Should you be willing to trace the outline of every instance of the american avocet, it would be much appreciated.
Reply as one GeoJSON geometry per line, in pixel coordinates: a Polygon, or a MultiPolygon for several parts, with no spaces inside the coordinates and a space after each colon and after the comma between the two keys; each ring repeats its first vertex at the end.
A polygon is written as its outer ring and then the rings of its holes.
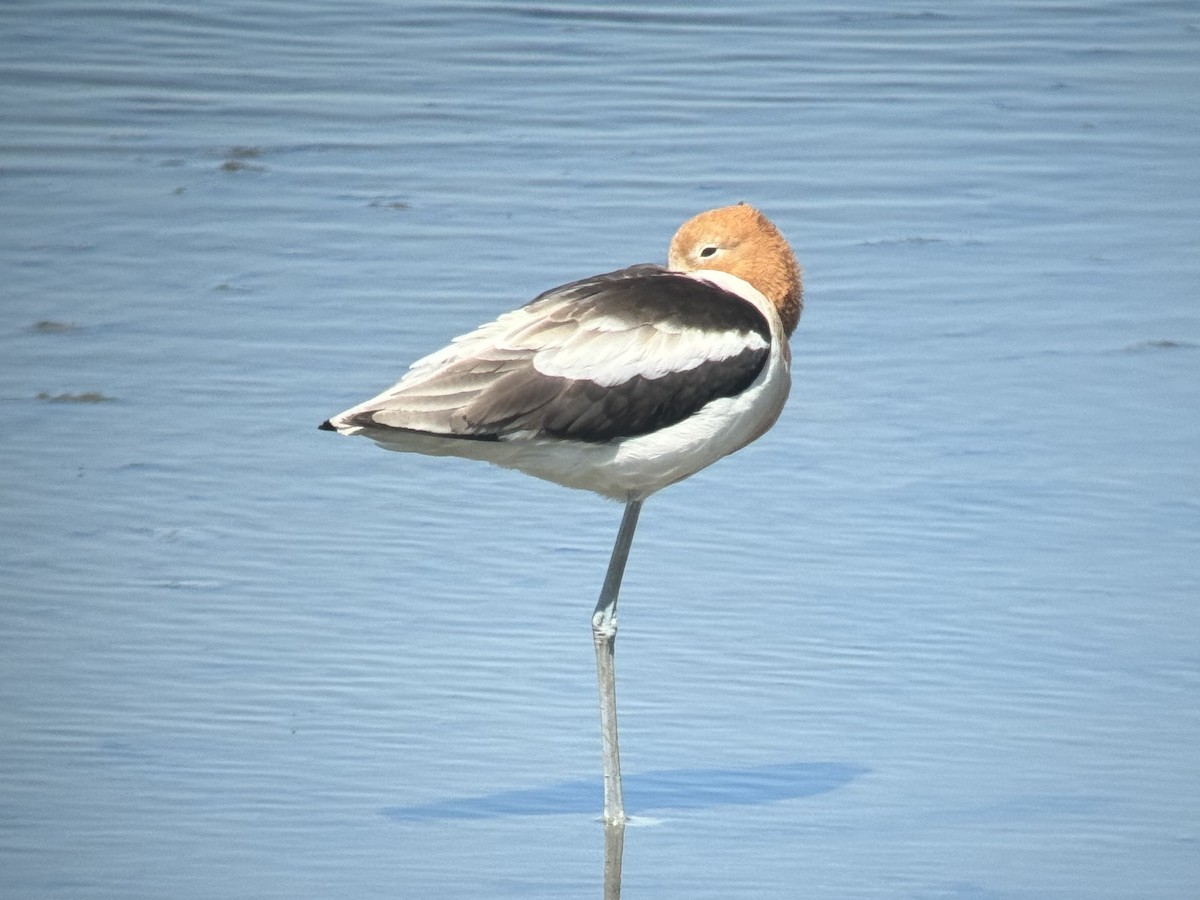
{"type": "Polygon", "coordinates": [[[668,266],[638,265],[556,287],[418,361],[394,387],[324,422],[320,428],[369,437],[385,449],[479,459],[625,502],[625,509],[592,623],[599,681],[604,772],[604,819],[610,825],[625,822],[620,773],[613,662],[618,594],[641,506],[650,494],[687,477],[758,438],[776,421],[790,389],[790,338],[802,310],[801,273],[791,249],[776,227],[757,209],[741,204],[703,212],[682,224],[670,243],[668,266]]]}

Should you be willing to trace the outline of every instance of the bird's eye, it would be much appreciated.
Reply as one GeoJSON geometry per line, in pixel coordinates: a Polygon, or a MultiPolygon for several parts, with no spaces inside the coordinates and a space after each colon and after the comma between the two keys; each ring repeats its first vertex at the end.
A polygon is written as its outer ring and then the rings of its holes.
{"type": "Polygon", "coordinates": [[[718,248],[712,245],[708,245],[701,249],[699,256],[702,258],[707,258],[711,257],[716,253],[718,248]]]}

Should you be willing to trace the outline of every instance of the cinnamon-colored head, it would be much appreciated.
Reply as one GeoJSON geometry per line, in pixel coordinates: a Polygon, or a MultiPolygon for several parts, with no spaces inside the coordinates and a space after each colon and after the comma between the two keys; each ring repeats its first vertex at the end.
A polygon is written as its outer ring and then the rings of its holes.
{"type": "Polygon", "coordinates": [[[803,304],[801,270],[788,243],[773,223],[758,210],[744,203],[702,212],[682,224],[670,243],[668,265],[672,270],[687,272],[707,269],[727,272],[746,281],[772,302],[778,311],[786,333],[790,336],[797,325],[803,304]]]}

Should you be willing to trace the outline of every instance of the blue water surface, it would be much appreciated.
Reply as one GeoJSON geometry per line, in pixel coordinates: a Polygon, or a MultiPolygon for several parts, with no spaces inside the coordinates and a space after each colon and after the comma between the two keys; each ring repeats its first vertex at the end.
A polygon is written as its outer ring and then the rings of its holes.
{"type": "Polygon", "coordinates": [[[807,307],[794,341],[794,392],[782,419],[761,442],[647,502],[623,589],[618,660],[623,759],[634,822],[624,840],[626,898],[1191,898],[1200,882],[1200,210],[1200,9],[1185,2],[746,4],[207,2],[12,0],[0,6],[0,736],[0,895],[6,898],[554,898],[601,895],[604,854],[590,616],[621,510],[609,502],[471,462],[403,456],[315,430],[321,420],[389,385],[410,361],[554,284],[636,262],[661,261],[676,225],[703,209],[747,199],[779,223],[806,268],[807,307]]]}

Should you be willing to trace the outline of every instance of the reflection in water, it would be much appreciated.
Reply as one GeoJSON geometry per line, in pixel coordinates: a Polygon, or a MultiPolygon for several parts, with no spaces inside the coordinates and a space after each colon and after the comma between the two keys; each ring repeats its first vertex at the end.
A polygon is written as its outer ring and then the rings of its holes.
{"type": "MultiPolygon", "coordinates": [[[[814,763],[792,763],[728,770],[706,769],[666,770],[625,777],[627,812],[643,814],[651,811],[701,809],[733,804],[756,805],[817,795],[835,790],[867,772],[864,767],[841,763],[822,762],[814,763]]],[[[511,791],[424,805],[385,808],[384,815],[396,821],[497,818],[507,816],[598,813],[602,802],[594,779],[583,779],[530,789],[511,791]]],[[[604,824],[605,840],[603,884],[605,900],[620,898],[625,822],[604,824]]]]}
{"type": "MultiPolygon", "coordinates": [[[[636,815],[663,810],[701,809],[726,805],[755,805],[822,794],[843,786],[867,771],[864,767],[844,763],[818,762],[781,764],[730,770],[702,769],[668,770],[625,776],[626,811],[636,815]]],[[[520,815],[587,814],[600,811],[601,802],[594,779],[582,779],[540,787],[412,806],[385,808],[384,815],[396,821],[443,819],[478,819],[520,815]]]]}
{"type": "Polygon", "coordinates": [[[605,824],[604,886],[604,900],[619,900],[621,892],[621,875],[625,826],[624,822],[605,824]]]}

